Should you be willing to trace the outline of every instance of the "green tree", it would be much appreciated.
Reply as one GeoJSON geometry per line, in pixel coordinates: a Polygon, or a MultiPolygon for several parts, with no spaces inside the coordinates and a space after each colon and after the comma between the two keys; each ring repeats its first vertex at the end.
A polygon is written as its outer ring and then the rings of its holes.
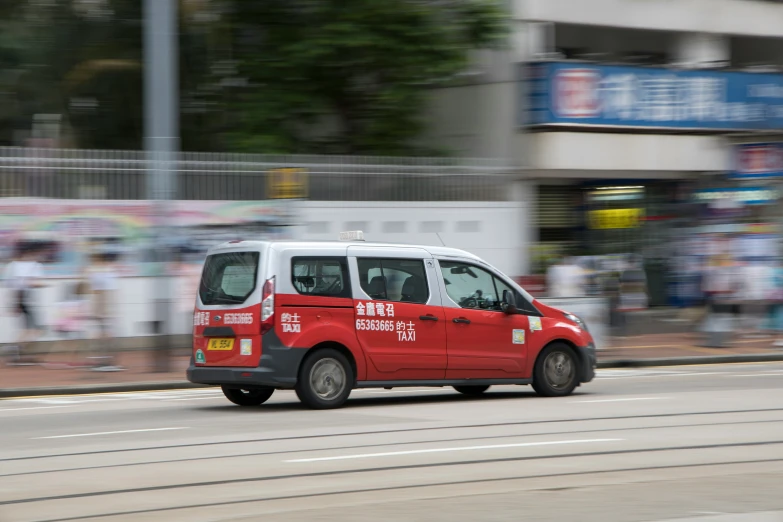
{"type": "Polygon", "coordinates": [[[11,144],[14,131],[30,132],[34,114],[60,114],[63,126],[62,135],[64,145],[104,148],[138,148],[141,143],[141,65],[139,59],[141,48],[140,2],[75,0],[52,2],[17,0],[6,0],[0,18],[0,88],[5,106],[13,108],[0,115],[0,140],[11,144]]]}
{"type": "MultiPolygon", "coordinates": [[[[413,145],[422,128],[422,113],[428,90],[452,80],[466,65],[471,50],[503,44],[506,26],[503,0],[180,0],[180,77],[182,149],[187,150],[230,150],[273,153],[409,154],[422,152],[413,145]]],[[[142,147],[143,125],[142,0],[63,0],[57,1],[3,0],[0,9],[0,142],[9,144],[14,130],[29,130],[33,115],[40,113],[61,113],[70,146],[127,149],[142,147]]]]}
{"type": "Polygon", "coordinates": [[[466,67],[472,49],[503,45],[506,32],[506,14],[501,0],[266,0],[262,2],[233,1],[232,20],[232,50],[240,65],[239,75],[249,81],[249,86],[237,92],[229,103],[234,118],[228,146],[245,151],[282,153],[299,152],[394,155],[416,153],[413,141],[422,129],[422,114],[428,89],[446,83],[466,67]]]}

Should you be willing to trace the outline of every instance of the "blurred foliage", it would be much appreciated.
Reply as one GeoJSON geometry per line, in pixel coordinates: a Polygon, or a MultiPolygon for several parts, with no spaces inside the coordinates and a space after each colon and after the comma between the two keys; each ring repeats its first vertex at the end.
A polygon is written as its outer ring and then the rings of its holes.
{"type": "MultiPolygon", "coordinates": [[[[473,49],[503,46],[506,34],[506,15],[502,0],[180,0],[180,69],[182,149],[187,150],[228,150],[271,153],[408,154],[427,153],[415,146],[430,88],[456,80],[467,65],[473,49]]],[[[0,143],[12,143],[14,130],[29,130],[34,113],[62,114],[63,132],[75,147],[132,149],[141,147],[143,133],[142,0],[2,0],[0,10],[0,143]]]]}

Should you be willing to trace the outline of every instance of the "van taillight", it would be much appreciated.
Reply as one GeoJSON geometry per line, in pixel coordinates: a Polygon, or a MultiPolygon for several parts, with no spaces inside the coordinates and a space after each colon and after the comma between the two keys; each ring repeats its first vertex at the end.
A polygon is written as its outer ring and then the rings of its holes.
{"type": "Polygon", "coordinates": [[[275,279],[273,276],[264,283],[262,294],[261,313],[261,334],[264,334],[274,328],[274,305],[275,283],[275,279]]]}

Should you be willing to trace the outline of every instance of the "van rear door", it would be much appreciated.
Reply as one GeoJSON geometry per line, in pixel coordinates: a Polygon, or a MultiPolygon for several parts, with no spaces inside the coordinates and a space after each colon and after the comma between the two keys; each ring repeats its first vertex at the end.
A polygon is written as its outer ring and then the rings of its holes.
{"type": "Polygon", "coordinates": [[[233,251],[217,252],[207,256],[202,274],[194,316],[193,339],[193,355],[196,366],[258,367],[262,350],[261,305],[265,282],[261,280],[262,251],[233,251]]]}

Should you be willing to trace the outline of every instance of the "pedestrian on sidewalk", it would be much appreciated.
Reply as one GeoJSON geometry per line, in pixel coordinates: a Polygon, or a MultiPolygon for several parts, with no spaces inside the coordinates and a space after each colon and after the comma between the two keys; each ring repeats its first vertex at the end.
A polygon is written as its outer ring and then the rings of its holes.
{"type": "Polygon", "coordinates": [[[726,347],[726,339],[729,333],[733,331],[733,322],[735,307],[733,303],[738,287],[739,282],[733,261],[729,254],[721,254],[714,257],[706,269],[704,280],[708,311],[704,326],[704,330],[708,337],[706,347],[726,347]]]}
{"type": "Polygon", "coordinates": [[[66,362],[66,367],[83,367],[87,365],[85,361],[79,361],[85,351],[78,346],[88,345],[90,336],[89,325],[91,314],[89,288],[86,281],[81,280],[67,286],[65,299],[59,303],[59,315],[55,325],[58,335],[66,341],[77,341],[73,349],[66,354],[72,359],[66,362]]]}
{"type": "Polygon", "coordinates": [[[548,295],[551,297],[579,297],[584,296],[585,290],[585,272],[583,268],[577,264],[575,258],[568,258],[564,257],[549,268],[547,275],[547,281],[548,295]]]}
{"type": "Polygon", "coordinates": [[[30,344],[39,339],[43,331],[34,309],[34,290],[45,286],[43,280],[44,276],[42,266],[39,260],[39,250],[33,245],[19,245],[19,255],[6,267],[4,278],[7,286],[12,290],[13,298],[13,312],[20,319],[22,326],[16,345],[7,347],[11,357],[11,365],[31,365],[38,363],[28,352],[30,344]]]}
{"type": "Polygon", "coordinates": [[[178,320],[182,322],[184,332],[189,332],[192,330],[193,320],[199,283],[201,278],[201,271],[202,267],[188,259],[189,248],[181,247],[178,251],[175,261],[174,272],[173,276],[177,278],[179,289],[177,297],[178,320]]]}
{"type": "Polygon", "coordinates": [[[768,326],[773,335],[777,338],[772,345],[778,347],[783,347],[783,266],[778,259],[771,271],[770,281],[769,304],[768,326]]]}
{"type": "Polygon", "coordinates": [[[88,270],[88,278],[93,300],[93,316],[98,328],[98,350],[101,355],[98,356],[99,364],[92,369],[96,371],[120,371],[125,369],[116,364],[114,345],[115,338],[113,330],[113,325],[115,317],[115,305],[116,295],[119,287],[118,274],[114,264],[114,257],[112,253],[102,252],[94,256],[92,265],[88,270]]]}
{"type": "Polygon", "coordinates": [[[741,310],[740,317],[740,328],[746,337],[756,337],[762,333],[766,309],[765,302],[769,288],[773,286],[772,277],[774,270],[767,262],[755,260],[744,264],[740,273],[740,283],[737,297],[740,303],[741,310]]]}

